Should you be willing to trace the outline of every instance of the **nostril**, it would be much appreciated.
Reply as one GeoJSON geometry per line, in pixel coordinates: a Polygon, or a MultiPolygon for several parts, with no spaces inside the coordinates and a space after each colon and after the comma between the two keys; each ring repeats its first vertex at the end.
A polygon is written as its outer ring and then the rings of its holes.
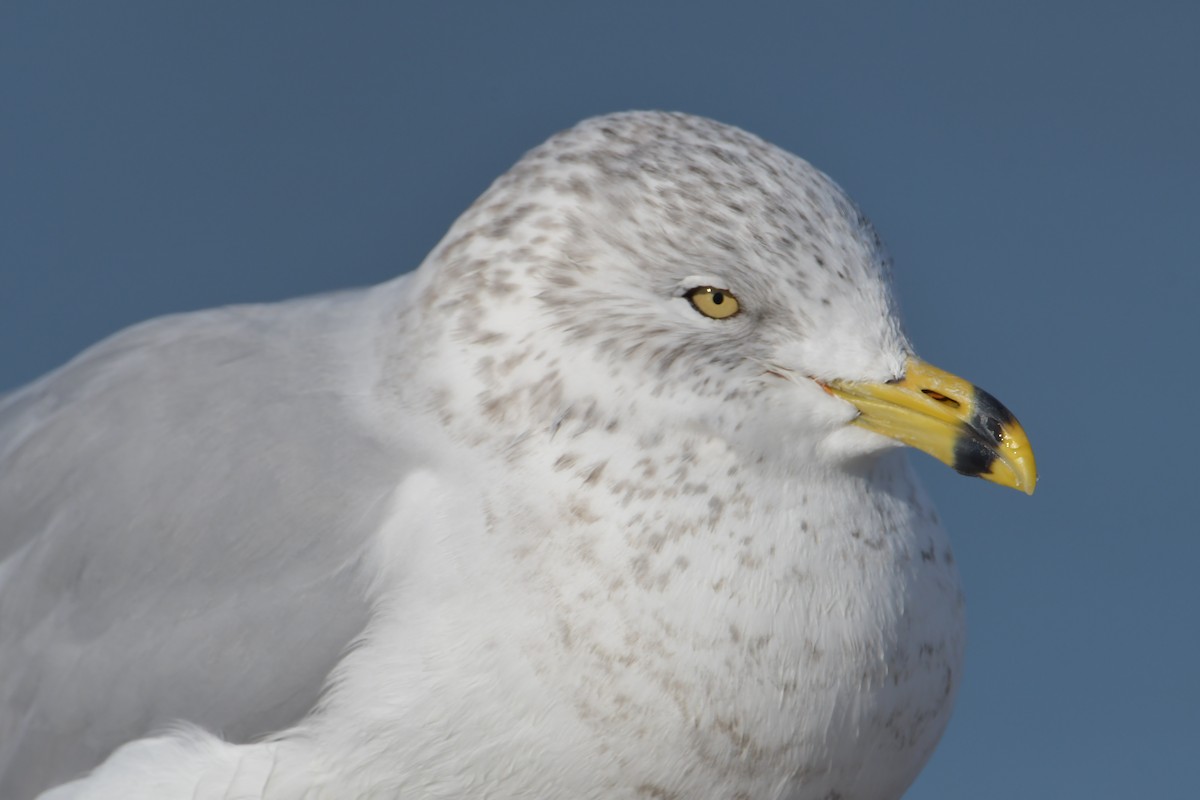
{"type": "Polygon", "coordinates": [[[921,389],[922,393],[936,401],[950,406],[954,408],[959,408],[961,404],[958,401],[932,389],[921,389]]]}

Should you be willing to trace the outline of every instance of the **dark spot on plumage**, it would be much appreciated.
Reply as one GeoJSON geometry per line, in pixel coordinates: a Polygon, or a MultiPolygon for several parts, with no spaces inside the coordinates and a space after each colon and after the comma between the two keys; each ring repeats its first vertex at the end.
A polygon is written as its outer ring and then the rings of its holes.
{"type": "Polygon", "coordinates": [[[604,461],[598,463],[589,469],[583,476],[583,482],[586,484],[592,484],[597,483],[603,474],[608,461],[604,461]]]}
{"type": "Polygon", "coordinates": [[[560,639],[563,645],[567,649],[571,649],[573,644],[573,639],[571,627],[567,621],[560,618],[558,621],[560,639]]]}
{"type": "Polygon", "coordinates": [[[529,352],[516,352],[504,359],[500,365],[500,370],[502,374],[509,374],[527,358],[529,352]]]}
{"type": "Polygon", "coordinates": [[[591,199],[593,195],[591,186],[579,176],[573,176],[568,183],[571,191],[583,199],[591,199]]]}
{"type": "Polygon", "coordinates": [[[738,163],[738,159],[724,149],[713,145],[710,145],[704,148],[705,151],[719,160],[728,165],[733,165],[738,163]]]}
{"type": "Polygon", "coordinates": [[[492,331],[484,331],[476,335],[473,339],[473,343],[482,346],[487,346],[505,339],[505,335],[498,332],[492,331]]]}
{"type": "Polygon", "coordinates": [[[484,416],[494,423],[500,422],[504,420],[506,415],[506,404],[503,398],[491,396],[482,400],[481,406],[484,416]]]}
{"type": "Polygon", "coordinates": [[[747,569],[753,570],[761,568],[763,563],[761,558],[757,557],[754,553],[748,550],[742,550],[738,556],[738,561],[739,565],[747,569]]]}
{"type": "Polygon", "coordinates": [[[725,250],[727,252],[733,252],[737,250],[737,244],[723,235],[715,234],[708,237],[709,242],[719,249],[725,250]]]}

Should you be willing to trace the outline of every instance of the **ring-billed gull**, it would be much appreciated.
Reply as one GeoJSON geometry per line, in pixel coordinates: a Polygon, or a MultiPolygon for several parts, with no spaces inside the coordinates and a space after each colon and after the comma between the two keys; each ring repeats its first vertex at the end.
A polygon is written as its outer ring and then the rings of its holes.
{"type": "Polygon", "coordinates": [[[501,177],[457,222],[417,271],[372,289],[267,306],[229,308],[150,321],[119,334],[1,402],[0,431],[0,794],[7,798],[429,798],[897,798],[913,780],[946,726],[959,676],[964,637],[961,592],[948,540],[896,443],[915,445],[963,472],[1031,492],[1037,477],[1027,439],[1012,415],[990,395],[917,359],[893,310],[885,251],[867,220],[829,179],[798,158],[736,128],[680,113],[636,112],[594,118],[548,140],[501,177]]]}

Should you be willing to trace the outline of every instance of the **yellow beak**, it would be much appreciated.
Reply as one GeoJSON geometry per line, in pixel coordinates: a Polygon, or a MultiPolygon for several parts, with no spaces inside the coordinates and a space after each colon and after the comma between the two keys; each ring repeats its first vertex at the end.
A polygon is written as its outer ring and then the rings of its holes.
{"type": "Polygon", "coordinates": [[[1032,494],[1037,480],[1036,464],[1027,436],[1013,414],[989,393],[960,378],[911,357],[906,365],[904,379],[886,383],[860,383],[844,381],[820,382],[827,392],[854,405],[860,413],[853,423],[871,431],[893,438],[927,453],[965,475],[975,476],[1032,494]]]}

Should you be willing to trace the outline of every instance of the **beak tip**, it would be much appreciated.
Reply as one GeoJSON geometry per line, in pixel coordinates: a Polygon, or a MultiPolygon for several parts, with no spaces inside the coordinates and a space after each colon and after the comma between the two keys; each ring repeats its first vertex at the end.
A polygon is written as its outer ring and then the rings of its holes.
{"type": "Polygon", "coordinates": [[[1018,458],[1005,464],[1011,474],[1011,479],[998,481],[1030,496],[1034,493],[1038,479],[1037,469],[1030,456],[1018,458]]]}

